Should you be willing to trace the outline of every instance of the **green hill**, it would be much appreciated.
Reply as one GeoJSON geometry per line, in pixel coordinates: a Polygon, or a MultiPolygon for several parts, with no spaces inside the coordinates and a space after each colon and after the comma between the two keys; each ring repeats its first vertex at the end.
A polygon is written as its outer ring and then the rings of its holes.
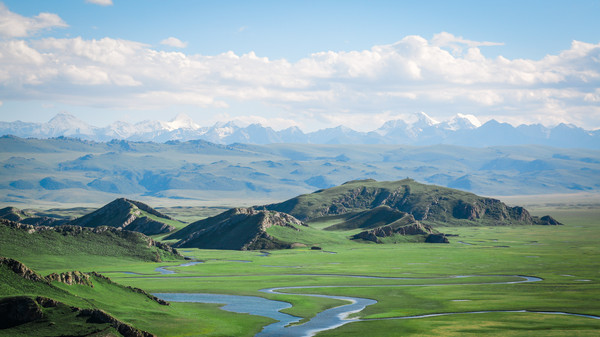
{"type": "MultiPolygon", "coordinates": [[[[387,206],[392,209],[412,215],[415,220],[432,225],[513,225],[558,224],[555,220],[548,217],[539,218],[530,215],[527,210],[520,206],[511,207],[496,199],[478,196],[472,193],[434,185],[421,184],[411,179],[389,182],[379,182],[370,179],[348,182],[339,186],[296,197],[283,202],[264,206],[265,209],[288,213],[303,221],[310,221],[318,218],[367,211],[382,206],[387,206]]],[[[391,211],[387,211],[386,217],[390,216],[391,211]]]]}
{"type": "Polygon", "coordinates": [[[108,226],[139,232],[148,235],[152,235],[166,233],[172,231],[177,227],[173,225],[181,226],[182,223],[168,216],[157,211],[146,204],[136,201],[123,198],[119,198],[91,213],[69,222],[69,225],[88,227],[108,226]]]}
{"type": "Polygon", "coordinates": [[[271,227],[278,226],[287,228],[298,232],[302,226],[306,226],[302,222],[287,214],[271,211],[261,211],[250,208],[234,208],[218,215],[195,222],[165,238],[167,240],[176,239],[180,240],[173,247],[189,248],[246,250],[290,248],[293,243],[280,240],[268,234],[266,230],[271,227]]]}
{"type": "MultiPolygon", "coordinates": [[[[114,301],[130,308],[152,308],[156,310],[168,303],[158,299],[142,290],[120,285],[97,273],[70,272],[59,274],[54,273],[45,277],[37,273],[18,261],[0,256],[0,335],[13,336],[112,336],[141,337],[154,336],[114,317],[109,311],[114,311],[106,302],[114,301]]],[[[125,316],[121,310],[115,310],[116,315],[125,316]]]]}
{"type": "Polygon", "coordinates": [[[408,225],[416,222],[413,216],[407,213],[397,210],[385,205],[381,205],[369,210],[356,213],[349,213],[345,221],[325,228],[325,230],[339,230],[364,229],[369,229],[391,224],[402,225],[408,225]]]}
{"type": "Polygon", "coordinates": [[[63,224],[67,222],[66,220],[57,219],[45,216],[38,216],[30,214],[24,211],[14,207],[7,207],[0,209],[0,218],[8,220],[25,224],[33,225],[52,226],[63,224]]]}
{"type": "Polygon", "coordinates": [[[146,261],[157,261],[178,259],[182,258],[177,251],[165,244],[157,242],[141,233],[107,227],[88,228],[68,225],[54,227],[25,225],[6,220],[0,218],[0,256],[12,257],[26,260],[39,258],[39,256],[55,256],[57,260],[63,260],[67,258],[73,261],[81,259],[83,264],[93,258],[100,260],[105,260],[110,257],[121,259],[130,259],[146,261]]]}

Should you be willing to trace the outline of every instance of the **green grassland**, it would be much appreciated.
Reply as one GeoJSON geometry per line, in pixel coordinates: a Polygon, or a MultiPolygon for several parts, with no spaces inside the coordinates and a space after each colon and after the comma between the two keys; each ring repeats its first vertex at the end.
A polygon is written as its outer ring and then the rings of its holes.
{"type": "MultiPolygon", "coordinates": [[[[68,270],[97,271],[121,284],[142,288],[150,292],[200,292],[260,296],[289,302],[294,305],[284,312],[308,319],[320,311],[341,304],[337,300],[286,294],[266,294],[258,291],[265,288],[291,286],[340,286],[324,288],[296,289],[287,292],[354,296],[374,299],[379,302],[354,315],[363,319],[378,319],[421,314],[500,310],[559,311],[600,316],[600,207],[593,205],[577,208],[563,208],[558,205],[545,204],[529,210],[535,215],[551,214],[565,226],[513,226],[443,227],[444,233],[458,234],[447,244],[407,243],[386,245],[353,241],[346,238],[355,232],[319,230],[344,220],[328,218],[298,232],[285,228],[268,228],[269,234],[297,242],[318,243],[322,250],[312,250],[308,247],[276,251],[267,256],[256,251],[241,251],[180,249],[184,255],[205,262],[183,268],[180,261],[154,263],[133,259],[110,257],[103,260],[84,254],[67,257],[57,250],[46,253],[11,250],[10,257],[23,260],[28,266],[45,275],[51,272],[68,270]],[[477,284],[519,280],[509,275],[539,276],[544,281],[518,284],[477,284]],[[356,275],[410,278],[405,280],[355,278],[344,275],[356,275]],[[173,270],[177,274],[162,275],[154,269],[160,266],[173,270]],[[481,275],[468,278],[447,278],[455,275],[481,275]]],[[[272,320],[263,317],[226,312],[211,304],[172,303],[169,307],[148,305],[143,299],[129,300],[126,294],[114,290],[111,285],[100,283],[96,288],[60,285],[55,292],[66,302],[82,305],[82,299],[141,329],[163,336],[252,336],[272,320]],[[73,303],[59,293],[63,289],[73,296],[73,303]]],[[[594,336],[600,329],[600,320],[578,317],[525,313],[486,313],[456,315],[403,320],[381,320],[354,322],[333,330],[322,332],[318,336],[358,335],[371,336],[482,336],[557,336],[561,335],[594,336]]],[[[4,255],[7,245],[0,246],[0,255],[4,255]]],[[[0,296],[7,296],[5,289],[0,296]]]]}

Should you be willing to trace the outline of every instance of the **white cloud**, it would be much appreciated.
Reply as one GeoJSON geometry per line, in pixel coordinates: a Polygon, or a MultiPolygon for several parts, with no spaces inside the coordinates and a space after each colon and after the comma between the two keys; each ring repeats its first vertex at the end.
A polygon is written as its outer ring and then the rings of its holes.
{"type": "Polygon", "coordinates": [[[165,39],[160,42],[163,45],[165,45],[177,48],[186,48],[188,44],[187,42],[184,42],[174,37],[170,37],[166,39],[165,39]]]}
{"type": "Polygon", "coordinates": [[[454,53],[462,53],[462,51],[465,46],[471,49],[483,46],[499,46],[504,45],[504,43],[483,41],[476,41],[464,39],[463,37],[458,37],[446,32],[441,32],[443,33],[435,34],[431,41],[431,45],[439,47],[447,47],[451,49],[454,53]]]}
{"type": "Polygon", "coordinates": [[[86,0],[85,2],[87,3],[99,5],[104,6],[108,6],[113,5],[113,1],[111,0],[86,0]]]}
{"type": "MultiPolygon", "coordinates": [[[[474,114],[483,121],[495,116],[504,121],[556,121],[573,122],[583,120],[600,127],[600,112],[597,105],[600,94],[600,45],[574,41],[568,49],[556,55],[549,55],[540,60],[496,58],[487,58],[479,48],[497,43],[471,41],[442,32],[430,41],[420,36],[408,36],[393,44],[374,46],[367,50],[315,53],[295,62],[258,56],[252,52],[241,55],[230,52],[214,55],[195,55],[157,50],[139,42],[105,38],[98,40],[48,38],[30,41],[20,40],[0,41],[0,99],[6,101],[10,94],[25,99],[46,99],[64,103],[123,108],[149,109],[170,108],[174,105],[227,109],[233,118],[245,116],[244,104],[256,104],[294,116],[301,126],[311,128],[311,124],[333,125],[337,123],[362,129],[367,125],[380,126],[389,116],[382,111],[409,112],[424,111],[435,117],[448,117],[457,113],[474,114]],[[457,53],[444,49],[453,44],[465,46],[464,52],[457,53]]],[[[286,116],[281,121],[267,125],[291,125],[286,116]]],[[[252,120],[267,116],[253,113],[252,120]]]]}
{"type": "Polygon", "coordinates": [[[4,4],[0,2],[0,36],[7,38],[21,38],[30,36],[42,30],[58,27],[64,28],[69,26],[57,15],[50,13],[41,13],[34,17],[30,18],[11,12],[4,4]]]}

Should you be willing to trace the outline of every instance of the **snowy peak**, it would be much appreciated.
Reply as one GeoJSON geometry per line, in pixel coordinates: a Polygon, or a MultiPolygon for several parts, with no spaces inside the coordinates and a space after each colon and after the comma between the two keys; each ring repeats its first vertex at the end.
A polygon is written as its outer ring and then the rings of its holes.
{"type": "Polygon", "coordinates": [[[461,130],[470,130],[475,129],[481,126],[483,124],[473,115],[467,115],[459,113],[447,121],[440,123],[440,126],[442,129],[454,131],[461,130]]]}
{"type": "Polygon", "coordinates": [[[93,135],[95,128],[91,126],[72,115],[67,112],[60,112],[47,123],[43,124],[41,129],[46,132],[54,136],[64,135],[68,136],[84,134],[82,135],[93,135]]]}
{"type": "Polygon", "coordinates": [[[424,128],[430,127],[440,123],[439,122],[423,112],[420,112],[416,114],[417,120],[414,124],[413,122],[413,127],[424,128]]]}
{"type": "Polygon", "coordinates": [[[178,129],[186,129],[197,130],[201,128],[201,126],[197,124],[193,121],[191,117],[184,113],[179,113],[175,118],[165,124],[168,130],[170,131],[178,129]]]}

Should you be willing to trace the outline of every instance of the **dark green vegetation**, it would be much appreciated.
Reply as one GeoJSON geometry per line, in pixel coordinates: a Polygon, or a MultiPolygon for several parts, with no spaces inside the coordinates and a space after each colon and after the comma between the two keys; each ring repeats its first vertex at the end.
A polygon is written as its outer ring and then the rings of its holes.
{"type": "Polygon", "coordinates": [[[161,213],[147,205],[140,202],[123,198],[119,198],[91,213],[71,221],[67,224],[77,226],[90,227],[107,226],[125,229],[131,231],[136,231],[148,235],[152,235],[170,232],[176,228],[172,223],[181,227],[182,223],[166,215],[161,213]]]}
{"type": "Polygon", "coordinates": [[[285,227],[294,231],[300,231],[301,226],[307,226],[288,214],[270,211],[261,211],[250,208],[235,208],[212,217],[197,221],[166,237],[165,240],[179,239],[173,246],[179,248],[226,249],[249,250],[272,249],[292,248],[291,243],[287,243],[267,234],[267,229],[273,226],[285,227]]]}
{"type": "Polygon", "coordinates": [[[0,290],[0,334],[14,336],[66,336],[109,335],[131,337],[144,337],[153,335],[138,329],[119,320],[102,310],[95,305],[96,298],[85,298],[78,296],[80,292],[75,289],[71,292],[71,288],[96,288],[91,291],[96,297],[107,296],[101,292],[111,292],[116,295],[122,296],[140,305],[155,306],[168,304],[139,289],[122,286],[99,274],[95,273],[86,274],[79,272],[72,272],[60,274],[53,274],[43,277],[16,260],[0,257],[0,278],[1,282],[0,290]]]}
{"type": "Polygon", "coordinates": [[[274,202],[319,189],[335,186],[350,180],[371,178],[381,181],[393,181],[410,176],[417,181],[465,190],[483,195],[500,195],[595,192],[600,190],[597,178],[600,174],[600,152],[596,150],[566,149],[538,146],[512,146],[480,148],[440,145],[419,147],[392,145],[330,145],[288,144],[254,145],[234,144],[227,146],[200,141],[170,142],[163,144],[121,141],[98,143],[63,138],[44,140],[0,137],[0,182],[1,202],[21,209],[86,206],[97,206],[123,196],[153,205],[172,206],[190,206],[194,205],[241,207],[274,202]]]}

